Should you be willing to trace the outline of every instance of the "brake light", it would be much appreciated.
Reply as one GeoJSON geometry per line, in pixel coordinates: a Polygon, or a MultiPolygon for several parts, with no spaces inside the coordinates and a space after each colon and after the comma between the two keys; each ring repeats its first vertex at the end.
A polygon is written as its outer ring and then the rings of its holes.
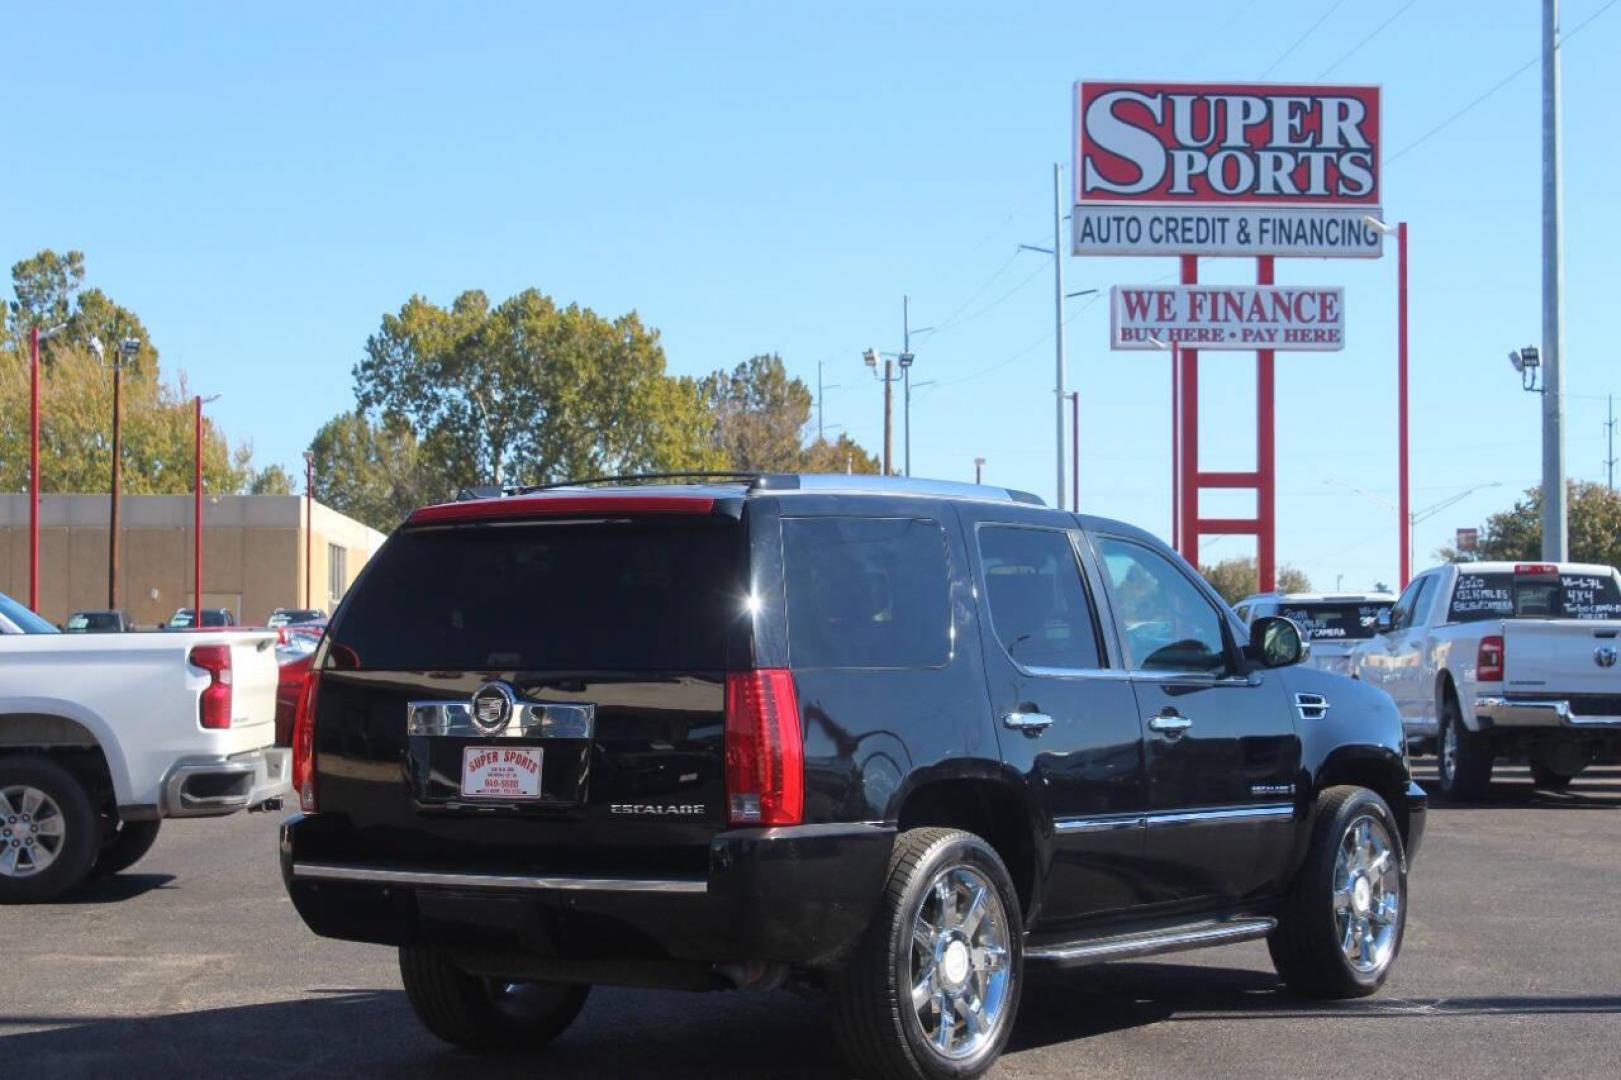
{"type": "Polygon", "coordinates": [[[193,646],[188,655],[188,663],[209,672],[210,684],[202,691],[199,701],[199,723],[204,729],[228,729],[231,725],[232,695],[232,676],[230,646],[217,644],[193,646]]]}
{"type": "Polygon", "coordinates": [[[804,752],[796,692],[791,672],[783,668],[729,673],[726,681],[725,748],[729,822],[734,825],[796,825],[803,820],[804,786],[804,752]]]}
{"type": "Polygon", "coordinates": [[[307,814],[317,812],[314,761],[315,711],[320,677],[319,672],[311,669],[307,674],[300,694],[293,727],[291,783],[298,796],[302,811],[307,814]]]}
{"type": "Polygon", "coordinates": [[[1504,641],[1502,635],[1489,635],[1483,637],[1479,643],[1477,655],[1477,679],[1481,681],[1501,681],[1504,676],[1504,641]]]}
{"type": "Polygon", "coordinates": [[[1517,575],[1549,576],[1558,574],[1559,570],[1557,564],[1516,564],[1513,572],[1517,575]]]}

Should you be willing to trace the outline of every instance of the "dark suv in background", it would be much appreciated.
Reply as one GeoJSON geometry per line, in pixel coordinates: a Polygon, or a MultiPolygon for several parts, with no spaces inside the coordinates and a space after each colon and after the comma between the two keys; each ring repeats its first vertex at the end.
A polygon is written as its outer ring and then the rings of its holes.
{"type": "Polygon", "coordinates": [[[421,1020],[440,1037],[469,1048],[538,1048],[572,1022],[593,983],[686,989],[812,987],[832,993],[839,1041],[863,1076],[964,1078],[989,1069],[1011,1031],[1027,972],[1264,937],[1288,986],[1322,998],[1367,995],[1382,985],[1402,944],[1409,863],[1423,832],[1425,796],[1409,779],[1399,716],[1382,692],[1295,664],[1310,648],[1289,620],[1264,617],[1247,629],[1184,561],[1139,528],[1045,508],[1032,496],[979,486],[840,476],[765,476],[703,482],[563,487],[422,508],[394,533],[343,602],[315,655],[293,737],[301,810],[281,832],[282,873],[297,910],[318,934],[397,946],[406,994],[421,1020]]]}

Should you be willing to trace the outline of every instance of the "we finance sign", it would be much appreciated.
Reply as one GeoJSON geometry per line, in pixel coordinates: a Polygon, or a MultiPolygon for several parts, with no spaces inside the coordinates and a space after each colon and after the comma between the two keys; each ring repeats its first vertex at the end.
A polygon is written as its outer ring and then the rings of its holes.
{"type": "Polygon", "coordinates": [[[1111,348],[1125,350],[1166,349],[1174,345],[1201,350],[1248,350],[1335,351],[1344,348],[1344,292],[1338,287],[1238,286],[1115,286],[1111,291],[1111,348]]]}
{"type": "Polygon", "coordinates": [[[1073,247],[1075,255],[1252,255],[1377,257],[1382,251],[1382,232],[1365,219],[1380,217],[1380,95],[1377,87],[1255,84],[1187,84],[1084,81],[1076,84],[1073,247]]]}

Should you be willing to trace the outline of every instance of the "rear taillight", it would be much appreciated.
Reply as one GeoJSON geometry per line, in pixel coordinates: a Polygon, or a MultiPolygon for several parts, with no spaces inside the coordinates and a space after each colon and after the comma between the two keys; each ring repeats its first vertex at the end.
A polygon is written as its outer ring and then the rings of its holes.
{"type": "Polygon", "coordinates": [[[1504,676],[1504,638],[1499,635],[1487,635],[1480,640],[1477,655],[1477,681],[1501,681],[1504,676]]]}
{"type": "Polygon", "coordinates": [[[302,811],[307,814],[316,812],[317,806],[314,763],[315,708],[319,688],[320,674],[311,669],[306,676],[298,700],[292,735],[292,785],[298,796],[302,811]]]}
{"type": "Polygon", "coordinates": [[[794,825],[802,822],[804,798],[804,753],[796,691],[791,673],[783,668],[729,673],[726,684],[725,749],[729,823],[736,825],[794,825]]]}
{"type": "Polygon", "coordinates": [[[188,663],[209,673],[210,683],[202,692],[199,702],[199,719],[201,727],[208,729],[227,729],[231,726],[232,686],[231,654],[229,645],[200,645],[192,647],[188,656],[188,663]]]}

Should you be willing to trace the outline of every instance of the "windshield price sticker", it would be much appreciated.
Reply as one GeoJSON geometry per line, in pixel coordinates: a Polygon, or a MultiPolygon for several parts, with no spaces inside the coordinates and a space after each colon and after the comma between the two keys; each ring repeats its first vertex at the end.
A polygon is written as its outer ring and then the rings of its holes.
{"type": "Polygon", "coordinates": [[[540,782],[543,750],[537,747],[503,747],[470,746],[464,747],[461,786],[463,796],[482,798],[532,799],[540,797],[540,782]]]}

